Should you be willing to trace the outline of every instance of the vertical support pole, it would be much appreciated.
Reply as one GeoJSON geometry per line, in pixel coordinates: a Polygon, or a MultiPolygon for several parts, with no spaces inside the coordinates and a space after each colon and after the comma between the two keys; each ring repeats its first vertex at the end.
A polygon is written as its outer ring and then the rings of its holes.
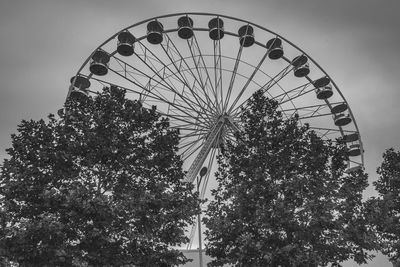
{"type": "MultiPolygon", "coordinates": [[[[201,216],[199,212],[198,217],[198,230],[199,248],[199,266],[202,267],[203,267],[202,250],[202,243],[201,226],[201,216]]],[[[197,190],[199,193],[199,189],[200,183],[199,178],[197,175],[197,190]]]]}

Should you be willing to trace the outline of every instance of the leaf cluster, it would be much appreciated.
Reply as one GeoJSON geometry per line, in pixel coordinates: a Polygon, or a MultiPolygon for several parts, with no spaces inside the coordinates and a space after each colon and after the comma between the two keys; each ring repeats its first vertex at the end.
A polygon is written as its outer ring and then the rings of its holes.
{"type": "Polygon", "coordinates": [[[217,174],[218,188],[212,192],[214,199],[209,205],[204,222],[208,229],[206,233],[206,244],[207,254],[215,258],[211,266],[221,266],[226,263],[235,266],[325,266],[330,263],[341,262],[351,258],[361,264],[371,257],[367,251],[374,246],[373,232],[365,221],[362,191],[367,187],[367,176],[361,171],[350,174],[345,173],[348,158],[345,144],[322,139],[306,125],[300,126],[297,116],[286,119],[278,109],[278,103],[268,99],[260,93],[255,93],[246,109],[242,110],[241,122],[243,131],[236,133],[237,142],[228,142],[219,158],[219,168],[217,174]]]}
{"type": "Polygon", "coordinates": [[[373,183],[378,194],[378,197],[374,197],[368,200],[368,212],[370,220],[375,227],[379,237],[380,249],[384,255],[389,256],[390,260],[394,262],[400,260],[400,151],[395,151],[394,147],[385,151],[383,155],[383,160],[380,167],[377,170],[378,180],[373,183]]]}
{"type": "Polygon", "coordinates": [[[72,98],[67,101],[61,118],[50,115],[47,121],[24,121],[19,125],[17,134],[12,135],[12,147],[8,149],[9,159],[4,160],[0,181],[1,208],[0,213],[0,251],[2,256],[23,266],[171,266],[188,261],[181,252],[170,248],[188,241],[184,234],[185,228],[199,211],[199,202],[191,184],[183,182],[182,160],[177,154],[179,140],[177,131],[169,128],[168,120],[158,114],[155,107],[148,109],[143,108],[140,102],[127,99],[123,90],[111,86],[95,97],[72,98]]]}

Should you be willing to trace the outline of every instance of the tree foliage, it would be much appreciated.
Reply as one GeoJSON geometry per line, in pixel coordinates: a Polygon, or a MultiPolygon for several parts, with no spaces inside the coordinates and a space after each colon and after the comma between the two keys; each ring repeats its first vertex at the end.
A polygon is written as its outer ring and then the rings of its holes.
{"type": "Polygon", "coordinates": [[[383,157],[383,161],[381,165],[377,170],[379,176],[377,181],[374,182],[375,189],[378,193],[378,197],[369,199],[369,203],[371,220],[375,226],[379,236],[382,254],[389,256],[390,260],[399,264],[400,256],[400,151],[396,151],[392,148],[385,150],[383,157]]]}
{"type": "Polygon", "coordinates": [[[198,197],[193,191],[193,186],[183,181],[182,161],[177,154],[178,132],[169,128],[168,119],[160,117],[155,108],[145,110],[138,101],[127,100],[125,91],[112,87],[104,89],[98,96],[70,100],[66,103],[64,115],[58,120],[51,114],[48,121],[22,121],[16,134],[12,135],[12,147],[8,149],[9,159],[4,160],[0,183],[1,206],[0,251],[3,256],[24,266],[173,266],[187,261],[182,253],[172,248],[188,241],[184,234],[185,227],[199,211],[198,197]]]}
{"type": "Polygon", "coordinates": [[[347,149],[343,143],[323,140],[306,125],[300,127],[297,116],[284,120],[282,113],[277,110],[278,104],[266,98],[260,93],[255,93],[248,106],[241,114],[242,131],[235,134],[238,142],[227,142],[219,161],[220,165],[216,176],[219,186],[212,194],[214,198],[209,205],[204,222],[208,229],[206,233],[206,253],[214,258],[211,266],[221,266],[226,263],[236,266],[325,266],[331,263],[335,264],[350,259],[362,264],[371,257],[366,251],[373,248],[373,233],[366,223],[362,198],[362,191],[367,187],[367,176],[362,170],[346,175],[347,149]]]}

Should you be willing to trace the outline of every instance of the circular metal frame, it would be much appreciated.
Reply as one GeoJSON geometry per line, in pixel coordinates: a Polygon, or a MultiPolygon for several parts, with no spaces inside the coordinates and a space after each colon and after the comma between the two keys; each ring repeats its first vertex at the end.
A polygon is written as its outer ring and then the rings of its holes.
{"type": "Polygon", "coordinates": [[[140,100],[145,108],[156,105],[159,112],[169,118],[171,127],[180,129],[180,152],[184,161],[184,168],[188,170],[187,181],[195,182],[201,168],[207,165],[209,172],[197,182],[201,197],[205,197],[211,174],[215,169],[214,159],[224,141],[233,138],[233,132],[240,129],[239,115],[252,93],[261,89],[266,96],[277,101],[284,116],[289,117],[298,114],[301,123],[307,123],[324,138],[344,140],[352,151],[348,166],[349,171],[362,168],[364,164],[363,147],[358,127],[350,106],[333,80],[312,57],[281,35],[249,21],[218,14],[189,12],[164,15],[147,19],[122,29],[98,46],[84,62],[72,79],[68,95],[81,89],[86,93],[95,94],[105,86],[113,85],[126,89],[128,96],[140,100]],[[132,44],[133,53],[129,55],[118,55],[118,36],[124,33],[133,35],[132,44]],[[90,67],[92,63],[101,64],[101,71],[91,73],[90,67]],[[188,18],[189,24],[181,26],[183,15],[188,18]],[[99,55],[109,55],[106,61],[95,57],[99,55]],[[76,88],[80,84],[89,84],[90,88],[76,88]],[[219,22],[214,28],[209,26],[210,21],[219,22]],[[87,79],[91,83],[83,83],[81,79],[87,79]],[[156,29],[147,26],[162,25],[156,29]]]}

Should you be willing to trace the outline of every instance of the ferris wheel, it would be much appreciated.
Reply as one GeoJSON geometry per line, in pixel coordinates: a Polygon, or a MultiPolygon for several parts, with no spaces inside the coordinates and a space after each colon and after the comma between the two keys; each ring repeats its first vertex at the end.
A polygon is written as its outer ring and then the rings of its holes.
{"type": "MultiPolygon", "coordinates": [[[[225,141],[234,139],[234,132],[240,130],[240,114],[246,107],[248,100],[254,92],[261,90],[268,98],[276,100],[283,115],[288,118],[298,114],[300,123],[307,123],[324,138],[334,140],[339,139],[347,144],[349,153],[348,172],[363,168],[363,146],[355,119],[348,103],[334,81],[311,57],[298,47],[280,35],[249,21],[222,15],[203,13],[177,13],[150,18],[134,24],[119,31],[99,45],[83,63],[71,81],[68,96],[76,94],[95,94],[107,86],[115,86],[126,89],[128,97],[139,100],[144,107],[157,106],[158,112],[169,118],[170,126],[179,129],[180,135],[179,153],[184,161],[187,181],[196,182],[202,198],[206,196],[208,189],[212,184],[213,173],[215,169],[216,156],[225,141]]],[[[193,227],[190,236],[192,242],[196,232],[193,227]]]]}

